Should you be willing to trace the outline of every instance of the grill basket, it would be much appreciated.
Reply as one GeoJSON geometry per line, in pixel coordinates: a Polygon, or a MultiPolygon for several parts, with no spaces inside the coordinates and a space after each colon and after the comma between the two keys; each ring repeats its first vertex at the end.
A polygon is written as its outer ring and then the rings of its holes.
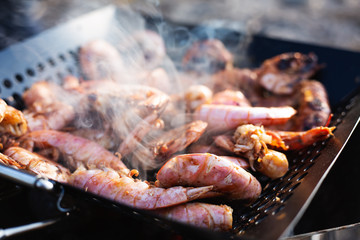
{"type": "MultiPolygon", "coordinates": [[[[236,239],[276,239],[290,235],[292,229],[300,218],[330,169],[338,157],[357,124],[360,112],[360,96],[355,79],[359,74],[359,70],[354,66],[346,66],[350,59],[354,62],[360,62],[360,54],[346,51],[321,47],[266,38],[259,36],[253,36],[251,40],[240,33],[230,29],[180,25],[147,17],[146,21],[140,20],[135,23],[136,27],[144,24],[149,28],[159,31],[162,35],[173,36],[166,44],[171,58],[178,59],[182,50],[186,47],[185,41],[189,36],[189,32],[200,38],[208,34],[209,28],[214,36],[221,36],[224,43],[237,57],[239,66],[259,66],[263,60],[281,53],[290,51],[313,52],[317,54],[320,62],[326,63],[326,67],[316,76],[325,86],[328,91],[330,100],[334,115],[330,126],[337,126],[333,137],[310,147],[289,158],[290,167],[288,173],[280,179],[264,183],[263,191],[259,199],[250,206],[244,207],[241,203],[233,202],[229,203],[234,210],[234,218],[233,231],[226,233],[216,233],[160,218],[146,211],[137,210],[102,198],[66,185],[50,181],[57,188],[39,184],[39,179],[31,175],[16,170],[12,171],[5,166],[0,165],[0,175],[21,184],[54,192],[60,186],[70,198],[94,201],[104,206],[109,206],[133,217],[156,224],[167,229],[176,229],[179,233],[191,232],[192,236],[203,237],[207,239],[227,238],[236,239]]],[[[130,12],[113,6],[109,6],[78,18],[64,24],[45,31],[39,35],[13,45],[0,52],[0,87],[1,95],[9,104],[19,108],[24,107],[21,98],[23,92],[27,89],[36,81],[44,79],[60,83],[65,76],[69,74],[80,76],[77,59],[78,48],[92,39],[103,39],[114,42],[123,31],[131,31],[133,27],[127,28],[122,27],[135,15],[130,12]]]]}

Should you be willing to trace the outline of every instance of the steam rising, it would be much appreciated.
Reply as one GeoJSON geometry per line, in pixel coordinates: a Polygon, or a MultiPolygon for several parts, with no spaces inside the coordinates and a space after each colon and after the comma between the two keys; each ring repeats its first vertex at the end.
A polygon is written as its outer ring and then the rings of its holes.
{"type": "Polygon", "coordinates": [[[128,166],[139,170],[142,178],[146,178],[146,171],[158,168],[160,164],[157,158],[164,158],[169,156],[166,152],[172,147],[182,145],[177,149],[171,149],[172,152],[181,151],[190,144],[187,132],[195,130],[200,132],[207,127],[203,124],[198,126],[189,124],[193,121],[191,112],[196,108],[196,104],[201,103],[198,99],[203,89],[212,89],[213,73],[232,67],[232,57],[221,57],[227,55],[229,50],[238,52],[240,57],[249,39],[239,35],[234,35],[229,31],[222,31],[206,26],[202,26],[192,29],[172,25],[164,21],[160,17],[156,19],[146,19],[140,14],[127,7],[119,9],[114,25],[103,27],[109,27],[109,34],[103,39],[94,39],[81,47],[78,55],[81,72],[78,82],[65,81],[67,91],[74,94],[74,99],[66,96],[66,102],[76,110],[76,119],[69,131],[100,143],[106,148],[113,152],[118,152],[122,154],[122,159],[128,166]],[[205,58],[196,54],[202,48],[202,44],[195,48],[194,53],[190,52],[189,63],[192,67],[189,71],[184,68],[184,55],[194,44],[208,40],[210,44],[205,47],[205,58]],[[222,45],[221,41],[227,43],[228,50],[222,45]],[[195,101],[191,105],[186,101],[195,101]],[[221,40],[211,41],[216,38],[221,40]],[[191,84],[196,87],[190,88],[191,84]]]}

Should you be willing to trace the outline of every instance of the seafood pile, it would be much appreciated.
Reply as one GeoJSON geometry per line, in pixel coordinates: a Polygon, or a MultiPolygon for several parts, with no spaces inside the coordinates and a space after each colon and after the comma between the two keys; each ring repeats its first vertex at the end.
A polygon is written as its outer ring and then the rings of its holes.
{"type": "Polygon", "coordinates": [[[286,53],[270,58],[254,69],[236,68],[232,55],[220,40],[212,39],[195,41],[184,54],[179,72],[171,73],[163,65],[166,58],[166,50],[162,38],[155,32],[145,30],[133,34],[131,41],[114,45],[102,40],[94,40],[82,46],[78,54],[81,77],[66,76],[60,84],[40,79],[23,93],[24,109],[19,110],[7,105],[5,101],[0,99],[1,163],[31,172],[62,183],[71,185],[111,200],[137,208],[145,209],[174,220],[214,230],[227,231],[232,229],[232,208],[225,204],[209,203],[209,199],[215,199],[219,202],[241,201],[245,206],[258,198],[263,188],[258,176],[269,180],[282,177],[289,169],[287,153],[305,148],[332,135],[334,128],[329,126],[331,112],[326,91],[321,82],[310,79],[320,68],[315,54],[286,53]],[[132,52],[136,53],[132,60],[137,63],[129,68],[128,59],[132,52]]]}

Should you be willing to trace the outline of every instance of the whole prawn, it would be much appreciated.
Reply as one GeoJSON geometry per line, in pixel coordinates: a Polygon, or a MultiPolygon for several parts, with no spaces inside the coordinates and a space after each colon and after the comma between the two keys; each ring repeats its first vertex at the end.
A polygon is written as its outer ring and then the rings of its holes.
{"type": "Polygon", "coordinates": [[[110,169],[103,169],[105,170],[97,169],[87,170],[79,168],[69,177],[69,184],[84,190],[111,200],[141,209],[156,209],[168,207],[193,200],[201,197],[212,189],[211,186],[196,188],[173,187],[166,189],[153,186],[147,182],[133,179],[133,178],[121,175],[110,169]]]}
{"type": "Polygon", "coordinates": [[[296,112],[292,107],[273,107],[269,108],[263,107],[245,107],[226,105],[204,104],[197,108],[194,114],[195,119],[204,121],[209,124],[208,128],[213,129],[219,131],[224,131],[234,129],[240,125],[249,123],[254,124],[270,125],[275,124],[283,124],[287,122],[296,112]]]}
{"type": "Polygon", "coordinates": [[[43,147],[54,147],[64,154],[69,168],[75,169],[84,164],[87,168],[94,168],[109,167],[126,175],[130,173],[130,171],[124,164],[119,157],[116,156],[98,144],[87,139],[63,132],[52,130],[43,130],[41,131],[37,131],[31,132],[23,136],[22,141],[23,141],[22,145],[27,144],[31,146],[32,145],[43,147]]]}
{"type": "Polygon", "coordinates": [[[58,163],[49,160],[44,157],[20,147],[11,147],[6,149],[4,153],[5,154],[16,161],[18,164],[24,165],[24,169],[30,170],[32,172],[48,178],[54,180],[64,183],[66,183],[70,175],[70,171],[66,168],[58,163]]]}
{"type": "Polygon", "coordinates": [[[199,153],[197,154],[184,154],[176,156],[167,161],[157,173],[157,180],[156,184],[163,187],[182,186],[213,186],[213,191],[221,193],[231,199],[237,199],[252,200],[257,198],[261,192],[261,186],[256,178],[238,165],[229,160],[212,154],[204,153],[199,153]]]}
{"type": "Polygon", "coordinates": [[[195,203],[187,203],[172,207],[158,210],[154,211],[160,215],[170,219],[184,223],[193,225],[197,227],[205,228],[218,231],[228,231],[232,229],[233,218],[232,214],[234,209],[226,205],[217,205],[205,203],[193,202],[195,203]]]}

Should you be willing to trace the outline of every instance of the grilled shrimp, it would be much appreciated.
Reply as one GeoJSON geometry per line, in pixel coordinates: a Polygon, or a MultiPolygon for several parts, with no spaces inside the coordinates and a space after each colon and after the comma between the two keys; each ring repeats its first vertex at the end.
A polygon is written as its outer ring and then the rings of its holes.
{"type": "Polygon", "coordinates": [[[208,128],[220,131],[224,131],[233,129],[237,127],[242,124],[248,124],[246,123],[255,124],[269,125],[276,124],[283,124],[287,122],[296,112],[292,107],[273,107],[269,108],[261,107],[245,107],[226,105],[204,104],[195,110],[194,119],[205,121],[209,124],[208,128]]]}
{"type": "Polygon", "coordinates": [[[329,118],[331,111],[326,90],[322,83],[316,81],[312,81],[303,81],[299,86],[299,90],[300,94],[299,101],[298,115],[295,116],[295,125],[292,130],[299,131],[305,131],[311,129],[315,127],[324,126],[329,118]]]}
{"type": "Polygon", "coordinates": [[[271,58],[263,62],[263,63],[257,71],[259,84],[269,91],[278,94],[291,94],[294,90],[296,85],[303,80],[307,79],[313,75],[319,68],[317,61],[317,57],[314,53],[304,54],[297,52],[293,53],[284,53],[271,58]]]}
{"type": "Polygon", "coordinates": [[[266,133],[262,127],[247,124],[238,127],[235,132],[234,137],[235,143],[234,148],[234,152],[241,155],[245,156],[249,161],[251,168],[258,171],[271,178],[277,178],[283,176],[287,172],[288,168],[288,161],[285,154],[272,150],[268,149],[267,144],[278,146],[281,148],[287,148],[284,143],[281,139],[273,138],[273,136],[266,133]]]}
{"type": "Polygon", "coordinates": [[[146,181],[136,180],[130,177],[120,175],[116,172],[110,169],[103,170],[99,169],[86,170],[84,169],[77,169],[71,176],[69,180],[69,184],[111,200],[141,209],[157,209],[171,206],[191,201],[201,197],[212,189],[211,186],[195,188],[174,187],[166,189],[153,186],[146,181]]]}
{"type": "Polygon", "coordinates": [[[214,154],[219,156],[222,155],[226,155],[228,152],[225,151],[221,148],[211,144],[212,145],[207,145],[199,143],[194,143],[196,144],[192,144],[187,148],[186,152],[189,153],[209,153],[214,154]]]}
{"type": "Polygon", "coordinates": [[[122,57],[127,63],[131,62],[136,63],[136,68],[141,69],[149,70],[154,68],[160,65],[163,61],[166,55],[165,44],[161,36],[157,33],[151,30],[139,30],[128,36],[129,38],[124,41],[120,42],[117,46],[119,50],[122,57]]]}
{"type": "Polygon", "coordinates": [[[205,228],[213,230],[222,231],[228,231],[232,229],[233,217],[232,215],[233,209],[226,205],[217,205],[205,203],[187,203],[172,207],[158,210],[156,210],[156,213],[167,218],[184,223],[193,225],[197,227],[205,228]]]}
{"type": "Polygon", "coordinates": [[[326,139],[330,136],[332,135],[332,131],[336,128],[334,127],[318,127],[305,131],[300,131],[296,132],[286,131],[266,130],[266,133],[281,139],[289,150],[299,150],[315,143],[326,139]]]}
{"type": "Polygon", "coordinates": [[[212,99],[211,104],[233,105],[236,106],[244,106],[249,107],[252,105],[251,104],[241,91],[228,90],[224,90],[215,94],[214,95],[212,99]]]}
{"type": "Polygon", "coordinates": [[[52,161],[42,156],[32,152],[20,147],[11,147],[6,149],[4,153],[5,154],[16,161],[18,163],[25,166],[25,169],[29,170],[32,172],[48,178],[59,182],[66,183],[70,175],[70,171],[58,163],[52,161]]]}
{"type": "Polygon", "coordinates": [[[17,137],[22,135],[26,133],[28,129],[27,121],[26,120],[24,114],[20,111],[10,106],[6,106],[3,119],[0,123],[0,133],[4,134],[7,133],[9,134],[17,137]]]}
{"type": "Polygon", "coordinates": [[[155,112],[161,114],[166,107],[169,101],[169,96],[158,89],[146,86],[118,84],[110,81],[90,81],[82,84],[82,89],[88,97],[85,104],[98,113],[107,121],[114,131],[118,134],[121,139],[124,139],[127,135],[138,123],[140,121],[147,116],[155,112]]]}
{"type": "Polygon", "coordinates": [[[109,130],[96,129],[86,128],[75,129],[77,130],[70,129],[68,132],[73,135],[88,139],[92,141],[97,143],[103,147],[108,150],[116,149],[117,146],[118,148],[119,143],[114,135],[114,133],[109,130]]]}
{"type": "Polygon", "coordinates": [[[24,92],[23,97],[27,109],[23,112],[28,123],[29,130],[32,131],[47,129],[60,130],[73,120],[75,116],[75,111],[72,105],[76,105],[79,96],[71,95],[60,86],[54,83],[44,81],[40,81],[33,84],[32,87],[24,92]]]}
{"type": "Polygon", "coordinates": [[[5,114],[7,106],[6,102],[2,99],[0,97],[0,122],[2,121],[5,116],[5,114]]]}
{"type": "Polygon", "coordinates": [[[114,46],[107,42],[103,40],[95,40],[88,43],[81,47],[79,54],[79,61],[82,71],[87,78],[88,79],[106,79],[116,81],[121,81],[123,78],[124,68],[124,64],[122,59],[118,51],[114,46]]]}
{"type": "Polygon", "coordinates": [[[210,82],[212,88],[215,93],[217,92],[226,90],[241,91],[245,96],[252,104],[257,101],[259,97],[257,92],[260,90],[260,86],[256,80],[257,79],[257,75],[255,71],[248,69],[233,68],[231,69],[227,69],[220,71],[216,73],[211,76],[211,84],[210,82]]]}
{"type": "Polygon", "coordinates": [[[14,167],[18,169],[25,169],[26,167],[25,165],[20,162],[19,162],[4,154],[0,153],[0,163],[2,163],[2,164],[14,167]]]}
{"type": "Polygon", "coordinates": [[[186,104],[186,108],[188,112],[192,112],[199,106],[203,104],[207,104],[210,103],[213,95],[212,91],[207,87],[203,85],[192,85],[185,91],[184,95],[184,99],[186,104]]]}
{"type": "Polygon", "coordinates": [[[153,168],[157,167],[165,161],[168,157],[177,152],[184,150],[188,146],[199,139],[204,132],[207,126],[207,123],[200,121],[195,121],[168,131],[147,143],[146,143],[141,147],[136,150],[133,155],[133,161],[137,161],[143,164],[143,168],[153,168]]]}
{"type": "Polygon", "coordinates": [[[135,127],[126,137],[119,146],[118,151],[122,156],[126,156],[127,155],[136,149],[139,145],[143,137],[151,131],[153,127],[152,127],[154,123],[158,120],[158,116],[156,113],[152,113],[143,120],[138,123],[135,127]]]}
{"type": "Polygon", "coordinates": [[[162,187],[183,186],[196,186],[196,187],[212,185],[215,192],[219,192],[231,199],[239,199],[252,200],[257,198],[261,192],[261,185],[254,176],[239,166],[239,164],[235,164],[227,159],[211,154],[206,153],[204,154],[200,153],[198,154],[185,154],[176,156],[167,161],[157,173],[157,184],[162,187]]]}
{"type": "Polygon", "coordinates": [[[84,164],[87,168],[95,168],[108,167],[127,175],[130,171],[123,163],[120,158],[114,155],[100,145],[87,139],[63,132],[52,130],[44,130],[40,131],[31,132],[23,136],[24,144],[31,144],[41,147],[54,147],[64,154],[67,164],[71,169],[75,169],[84,164]]]}
{"type": "Polygon", "coordinates": [[[205,40],[194,42],[192,46],[188,49],[184,56],[182,62],[184,71],[192,71],[210,73],[208,74],[214,73],[220,70],[228,69],[233,67],[233,55],[229,52],[221,41],[216,39],[209,39],[205,40]]]}

